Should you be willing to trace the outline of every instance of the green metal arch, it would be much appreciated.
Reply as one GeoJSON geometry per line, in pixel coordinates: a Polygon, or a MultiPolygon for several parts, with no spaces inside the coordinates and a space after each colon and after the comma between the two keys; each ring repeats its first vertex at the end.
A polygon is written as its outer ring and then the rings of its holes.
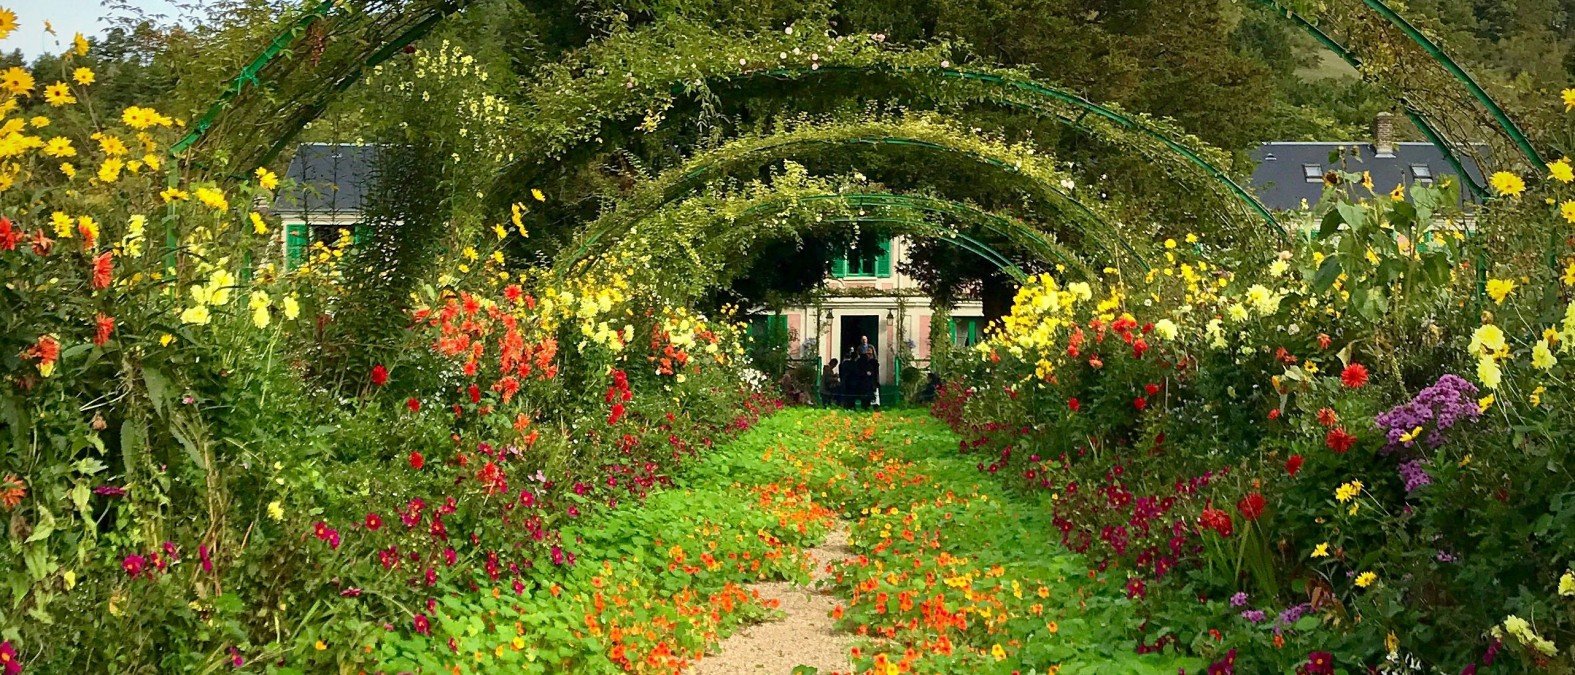
{"type": "MultiPolygon", "coordinates": [[[[997,73],[948,66],[919,68],[899,67],[885,69],[895,73],[911,72],[937,77],[958,79],[1026,93],[1037,98],[1052,100],[1083,110],[1083,115],[1073,120],[1037,106],[1028,106],[1038,111],[1047,112],[1072,129],[1087,131],[1082,125],[1083,116],[1092,115],[1111,123],[1121,129],[1138,134],[1160,143],[1171,152],[1202,171],[1218,183],[1247,208],[1284,236],[1288,236],[1283,226],[1265,205],[1227,173],[1192,149],[1152,125],[1076,94],[1035,80],[1007,78],[997,73]]],[[[817,69],[778,69],[760,73],[767,76],[802,77],[813,73],[833,71],[873,71],[880,67],[858,68],[834,66],[817,69]]]]}
{"type": "Polygon", "coordinates": [[[1462,85],[1480,105],[1487,110],[1501,130],[1517,147],[1536,170],[1545,174],[1549,167],[1526,135],[1495,100],[1486,92],[1476,80],[1438,45],[1382,0],[1364,0],[1365,4],[1398,29],[1415,43],[1462,85]]]}
{"type": "MultiPolygon", "coordinates": [[[[836,139],[767,137],[772,140],[741,153],[733,161],[740,162],[762,152],[799,145],[885,145],[915,147],[930,151],[954,154],[978,163],[1017,175],[1028,176],[1012,165],[997,158],[943,145],[924,139],[879,135],[852,134],[836,139]]],[[[1112,263],[1120,260],[1098,234],[1090,230],[1089,225],[1098,225],[1111,232],[1121,231],[1081,201],[1054,186],[1035,180],[1030,182],[1042,192],[1040,196],[1055,204],[1070,208],[1080,223],[1083,236],[1104,250],[1112,263]]],[[[679,173],[675,171],[677,177],[662,187],[662,197],[659,203],[640,206],[632,219],[622,219],[622,223],[631,224],[654,213],[662,207],[676,201],[692,190],[692,186],[721,167],[703,162],[712,152],[690,163],[699,165],[679,173]]],[[[602,223],[591,222],[578,249],[568,256],[571,260],[580,258],[603,237],[616,232],[613,228],[621,222],[602,219],[602,223]]],[[[1124,236],[1116,235],[1116,241],[1144,271],[1149,270],[1149,264],[1124,236]]]]}
{"type": "MultiPolygon", "coordinates": [[[[1546,163],[1524,132],[1498,103],[1489,95],[1471,75],[1440,46],[1382,0],[1362,0],[1363,4],[1396,29],[1419,48],[1454,80],[1485,110],[1500,133],[1509,140],[1533,168],[1544,173],[1548,169],[1546,163]]],[[[1467,171],[1456,150],[1457,142],[1452,142],[1428,119],[1429,114],[1401,91],[1399,101],[1408,118],[1431,144],[1440,150],[1475,197],[1485,200],[1490,196],[1484,184],[1467,171]]],[[[1364,64],[1361,58],[1350,48],[1336,40],[1313,21],[1300,14],[1284,0],[1255,0],[1261,5],[1284,17],[1359,72],[1364,64]]],[[[1483,176],[1489,172],[1488,167],[1478,166],[1483,176]]]]}
{"type": "MultiPolygon", "coordinates": [[[[1486,187],[1468,172],[1452,146],[1447,143],[1427,118],[1406,100],[1402,98],[1401,107],[1409,120],[1443,155],[1469,190],[1479,199],[1485,199],[1487,195],[1486,187]]],[[[1316,40],[1320,44],[1343,60],[1346,64],[1359,71],[1364,66],[1360,58],[1303,16],[1273,0],[1257,0],[1261,3],[1275,10],[1316,40]]]]}
{"type": "MultiPolygon", "coordinates": [[[[1060,88],[1033,79],[1008,77],[996,72],[952,66],[916,67],[890,63],[878,63],[859,66],[841,65],[771,69],[747,72],[736,76],[712,75],[705,79],[738,82],[761,78],[799,80],[836,73],[914,75],[935,79],[950,79],[1026,95],[1030,102],[1004,97],[988,99],[993,103],[1014,107],[1049,116],[1075,131],[1098,136],[1095,130],[1084,125],[1086,118],[1093,117],[1110,124],[1118,131],[1144,137],[1157,143],[1172,156],[1197,169],[1223,191],[1224,195],[1239,202],[1246,213],[1261,219],[1283,239],[1289,236],[1284,227],[1264,204],[1226,172],[1199,152],[1153,124],[1060,88]],[[1054,110],[1047,101],[1070,106],[1077,114],[1054,110]]],[[[684,90],[682,83],[673,83],[670,88],[676,95],[684,90]]],[[[601,118],[587,115],[584,119],[587,123],[601,118]]],[[[1119,144],[1115,139],[1104,137],[1105,141],[1119,144]]]]}
{"type": "MultiPolygon", "coordinates": [[[[359,79],[364,69],[378,65],[429,32],[446,17],[464,8],[472,0],[420,0],[404,3],[381,2],[377,0],[319,0],[290,23],[234,79],[172,150],[177,154],[191,149],[211,130],[219,118],[247,92],[262,90],[264,72],[281,58],[313,28],[339,18],[355,27],[366,24],[355,48],[368,55],[354,63],[335,63],[339,67],[321,75],[333,83],[327,92],[293,110],[268,110],[277,118],[287,118],[273,138],[273,144],[264,154],[244,159],[269,159],[289,143],[305,124],[323,112],[329,98],[359,79]],[[375,29],[377,20],[400,15],[410,20],[385,39],[375,29]],[[370,11],[390,5],[394,7],[381,12],[370,11]]],[[[1382,0],[1363,0],[1363,4],[1414,43],[1461,85],[1490,114],[1500,133],[1512,141],[1533,167],[1545,171],[1546,165],[1528,138],[1483,88],[1446,52],[1382,0]]],[[[1481,195],[1484,191],[1463,167],[1450,144],[1402,92],[1402,102],[1407,114],[1428,139],[1443,152],[1474,193],[1481,195]]],[[[1354,66],[1360,66],[1359,58],[1289,6],[1285,0],[1257,0],[1260,4],[1287,18],[1354,66]]]]}
{"type": "MultiPolygon", "coordinates": [[[[883,211],[892,208],[938,215],[974,224],[1021,246],[1042,261],[1059,263],[1082,278],[1094,278],[1094,273],[1083,261],[1027,224],[963,202],[922,195],[886,192],[826,192],[808,195],[774,196],[762,200],[726,221],[727,230],[709,235],[705,243],[710,243],[725,233],[747,227],[750,221],[798,204],[820,202],[841,202],[856,208],[873,207],[883,209],[881,215],[853,217],[829,221],[900,223],[915,226],[914,234],[943,240],[975,253],[997,266],[1020,283],[1028,278],[1019,266],[987,244],[961,232],[952,231],[928,220],[913,218],[894,218],[883,211]]],[[[556,274],[559,279],[579,272],[602,257],[593,249],[597,243],[605,247],[616,246],[617,241],[604,241],[587,233],[590,239],[577,248],[575,255],[561,259],[556,264],[556,274]]],[[[628,223],[629,228],[644,222],[643,218],[628,223]]]]}

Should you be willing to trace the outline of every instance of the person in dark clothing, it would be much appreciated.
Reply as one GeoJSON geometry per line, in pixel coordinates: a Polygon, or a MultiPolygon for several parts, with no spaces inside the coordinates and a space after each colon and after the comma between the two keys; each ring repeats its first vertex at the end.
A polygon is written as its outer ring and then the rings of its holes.
{"type": "Polygon", "coordinates": [[[924,386],[918,394],[915,402],[920,403],[932,403],[936,398],[941,381],[940,377],[935,372],[929,372],[924,386]]]}
{"type": "Polygon", "coordinates": [[[837,371],[839,360],[834,358],[823,368],[821,386],[821,404],[828,406],[834,406],[840,404],[841,390],[841,384],[839,375],[837,371]]]}
{"type": "Polygon", "coordinates": [[[857,401],[861,385],[861,374],[852,351],[850,350],[848,357],[842,361],[839,370],[841,375],[840,382],[841,387],[838,393],[838,398],[842,406],[849,409],[853,408],[857,401]]]}

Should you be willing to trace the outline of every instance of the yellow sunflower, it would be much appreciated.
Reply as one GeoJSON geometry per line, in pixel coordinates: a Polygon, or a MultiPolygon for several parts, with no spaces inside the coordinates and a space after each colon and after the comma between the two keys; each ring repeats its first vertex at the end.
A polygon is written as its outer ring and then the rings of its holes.
{"type": "Polygon", "coordinates": [[[1491,177],[1490,183],[1497,194],[1506,196],[1517,197],[1525,191],[1526,186],[1522,178],[1512,173],[1502,171],[1494,173],[1491,177]]]}
{"type": "Polygon", "coordinates": [[[18,27],[18,21],[16,13],[10,9],[0,8],[0,40],[2,40],[11,34],[18,27]]]}
{"type": "Polygon", "coordinates": [[[1563,183],[1569,183],[1575,180],[1575,167],[1572,167],[1571,161],[1567,156],[1549,165],[1549,170],[1550,178],[1563,183]]]}
{"type": "Polygon", "coordinates": [[[11,67],[0,73],[0,86],[11,93],[17,95],[22,95],[31,92],[36,84],[30,72],[20,67],[11,67]]]}
{"type": "Polygon", "coordinates": [[[58,82],[46,86],[44,94],[45,100],[52,106],[58,107],[76,103],[77,100],[70,90],[69,85],[63,82],[58,82]]]}

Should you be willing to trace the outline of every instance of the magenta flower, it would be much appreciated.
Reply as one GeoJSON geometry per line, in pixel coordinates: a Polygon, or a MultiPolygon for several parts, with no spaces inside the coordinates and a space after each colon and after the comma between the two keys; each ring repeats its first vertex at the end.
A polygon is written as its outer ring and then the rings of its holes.
{"type": "Polygon", "coordinates": [[[416,633],[423,635],[430,635],[430,622],[425,614],[416,614],[413,620],[413,626],[416,633]]]}
{"type": "Polygon", "coordinates": [[[136,554],[130,554],[124,558],[121,566],[131,578],[138,578],[146,566],[146,557],[136,554]]]}
{"type": "Polygon", "coordinates": [[[10,641],[4,641],[0,643],[0,675],[19,675],[22,671],[22,665],[19,656],[10,641]]]}

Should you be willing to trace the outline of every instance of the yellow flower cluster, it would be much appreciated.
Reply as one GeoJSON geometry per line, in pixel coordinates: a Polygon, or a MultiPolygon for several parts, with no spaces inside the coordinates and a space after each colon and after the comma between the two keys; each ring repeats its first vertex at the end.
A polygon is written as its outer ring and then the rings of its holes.
{"type": "Polygon", "coordinates": [[[593,343],[619,352],[634,339],[632,326],[627,323],[633,316],[633,310],[629,307],[630,289],[627,275],[621,271],[604,274],[591,274],[566,284],[562,287],[550,286],[544,290],[538,306],[538,319],[545,330],[551,331],[562,325],[576,325],[582,338],[578,348],[582,351],[593,343]]]}
{"type": "Polygon", "coordinates": [[[1497,637],[1501,638],[1506,634],[1515,638],[1521,645],[1547,656],[1555,656],[1558,652],[1556,644],[1538,635],[1527,621],[1515,615],[1511,615],[1506,618],[1501,627],[1495,627],[1492,632],[1497,637]]]}
{"type": "Polygon", "coordinates": [[[185,324],[205,325],[212,321],[210,307],[219,307],[227,304],[231,298],[231,289],[235,286],[236,280],[223,266],[228,260],[220,260],[220,266],[212,269],[206,284],[193,284],[189,289],[193,304],[182,311],[179,318],[185,324]]]}

